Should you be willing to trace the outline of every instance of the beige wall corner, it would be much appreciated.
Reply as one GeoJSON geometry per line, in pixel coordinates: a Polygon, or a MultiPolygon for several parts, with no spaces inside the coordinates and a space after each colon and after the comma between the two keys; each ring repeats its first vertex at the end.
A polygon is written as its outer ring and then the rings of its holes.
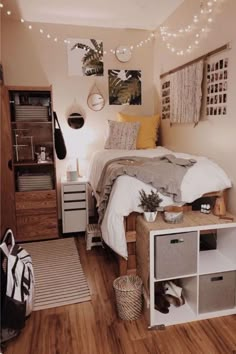
{"type": "MultiPolygon", "coordinates": [[[[236,107],[236,102],[234,93],[236,89],[236,69],[234,64],[236,56],[236,32],[235,22],[236,2],[233,0],[229,0],[222,3],[211,27],[210,31],[205,38],[202,39],[198,48],[188,55],[178,56],[168,50],[163,42],[157,40],[155,48],[156,85],[156,91],[160,94],[160,82],[159,78],[160,74],[166,72],[225,44],[230,41],[233,48],[225,52],[225,56],[229,58],[229,65],[227,116],[215,117],[213,116],[199,123],[195,128],[191,125],[176,125],[170,126],[169,120],[162,120],[161,131],[162,144],[175,150],[187,152],[199,155],[205,155],[217,162],[227,173],[233,182],[233,188],[229,191],[228,210],[236,214],[236,166],[235,162],[236,148],[236,141],[235,137],[236,127],[236,121],[235,117],[236,107]]],[[[179,28],[190,22],[197,10],[197,2],[193,0],[185,0],[184,2],[168,20],[166,24],[171,28],[179,28]]],[[[184,36],[180,45],[184,47],[188,46],[189,36],[184,36]]]]}

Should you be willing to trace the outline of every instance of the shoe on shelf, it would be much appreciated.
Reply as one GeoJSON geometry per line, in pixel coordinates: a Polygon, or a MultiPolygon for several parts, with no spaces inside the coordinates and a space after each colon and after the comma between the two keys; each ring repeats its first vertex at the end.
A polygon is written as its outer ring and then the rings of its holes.
{"type": "Polygon", "coordinates": [[[157,282],[155,288],[155,309],[165,314],[169,313],[169,310],[170,304],[165,297],[165,293],[164,284],[163,282],[157,282]]]}
{"type": "Polygon", "coordinates": [[[165,297],[169,304],[172,304],[177,307],[181,306],[185,304],[185,300],[183,295],[182,292],[182,288],[178,286],[172,281],[167,281],[164,286],[165,292],[165,297]]]}

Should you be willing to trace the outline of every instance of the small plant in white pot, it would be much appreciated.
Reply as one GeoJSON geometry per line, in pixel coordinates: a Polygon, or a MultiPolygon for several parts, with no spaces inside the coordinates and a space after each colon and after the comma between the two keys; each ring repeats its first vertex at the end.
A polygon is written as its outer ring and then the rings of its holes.
{"type": "Polygon", "coordinates": [[[139,206],[143,209],[144,213],[144,217],[146,221],[150,222],[154,222],[156,218],[159,206],[162,201],[163,200],[159,197],[158,192],[154,192],[153,190],[148,194],[142,189],[143,190],[139,191],[140,197],[140,202],[139,206]]]}

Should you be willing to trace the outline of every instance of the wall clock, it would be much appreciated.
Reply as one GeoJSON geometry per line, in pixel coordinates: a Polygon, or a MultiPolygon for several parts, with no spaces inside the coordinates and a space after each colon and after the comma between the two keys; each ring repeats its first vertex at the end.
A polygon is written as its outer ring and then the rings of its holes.
{"type": "Polygon", "coordinates": [[[116,50],[115,54],[116,54],[117,59],[121,62],[128,62],[131,58],[132,53],[130,48],[127,46],[119,46],[116,50]]]}

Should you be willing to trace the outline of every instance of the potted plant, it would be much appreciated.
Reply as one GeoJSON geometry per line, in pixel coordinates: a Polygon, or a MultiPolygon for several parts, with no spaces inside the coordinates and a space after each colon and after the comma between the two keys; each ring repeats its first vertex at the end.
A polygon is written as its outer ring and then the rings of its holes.
{"type": "Polygon", "coordinates": [[[139,191],[140,197],[140,202],[139,206],[143,209],[144,213],[144,217],[146,221],[150,222],[154,222],[156,218],[158,209],[159,206],[162,201],[163,200],[159,197],[158,192],[154,192],[153,190],[148,194],[142,189],[143,190],[139,191]]]}

